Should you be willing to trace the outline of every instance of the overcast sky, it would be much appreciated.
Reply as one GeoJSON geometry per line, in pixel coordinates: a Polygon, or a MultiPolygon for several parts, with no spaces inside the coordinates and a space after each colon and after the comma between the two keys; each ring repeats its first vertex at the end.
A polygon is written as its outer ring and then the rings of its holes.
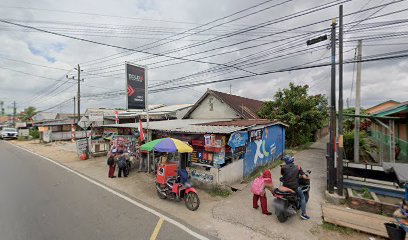
{"type": "MultiPolygon", "coordinates": [[[[290,71],[254,76],[260,73],[299,66],[307,66],[330,61],[329,40],[308,47],[305,43],[308,39],[330,33],[331,18],[338,16],[338,5],[298,17],[289,17],[325,4],[342,1],[300,0],[250,1],[226,0],[210,1],[168,0],[66,1],[37,0],[32,1],[2,0],[0,6],[0,19],[70,36],[122,47],[136,49],[146,53],[132,52],[49,34],[0,22],[0,101],[4,101],[7,112],[11,112],[12,101],[16,101],[19,112],[28,106],[34,106],[41,111],[66,101],[62,105],[48,110],[56,112],[73,112],[73,98],[76,94],[76,82],[64,76],[76,76],[75,66],[79,63],[83,69],[82,76],[81,95],[85,96],[81,104],[82,111],[89,107],[125,107],[124,94],[105,97],[85,97],[92,94],[124,91],[125,85],[124,63],[129,61],[149,67],[148,78],[152,90],[249,75],[253,76],[237,80],[155,93],[150,95],[151,103],[178,104],[195,102],[208,88],[225,92],[231,91],[236,95],[263,100],[271,99],[278,89],[287,87],[290,82],[309,85],[312,94],[328,94],[330,79],[330,66],[296,71],[290,71]],[[175,60],[165,56],[180,57],[201,62],[175,60]],[[242,31],[253,25],[259,28],[249,31],[242,31]],[[279,22],[273,20],[283,18],[287,19],[279,22]],[[255,5],[260,6],[244,10],[255,5]],[[245,11],[229,16],[241,10],[245,11]],[[268,22],[266,26],[259,25],[268,22]]],[[[407,50],[407,11],[394,14],[387,14],[407,9],[408,1],[382,0],[355,0],[344,3],[345,42],[344,55],[346,61],[354,58],[357,39],[363,38],[363,57],[407,50]],[[386,3],[394,3],[387,6],[348,15],[354,12],[371,8],[386,3]],[[402,20],[397,24],[378,27],[388,21],[402,20]]],[[[362,105],[366,107],[388,100],[407,101],[408,83],[408,58],[394,60],[364,62],[362,69],[362,105]]],[[[346,64],[344,68],[344,97],[353,107],[355,92],[355,64],[346,64]]]]}

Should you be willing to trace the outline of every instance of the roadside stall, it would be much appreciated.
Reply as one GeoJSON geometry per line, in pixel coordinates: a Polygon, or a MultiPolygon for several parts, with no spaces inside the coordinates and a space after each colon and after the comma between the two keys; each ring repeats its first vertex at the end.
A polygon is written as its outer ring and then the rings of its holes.
{"type": "Polygon", "coordinates": [[[141,150],[151,152],[156,152],[162,153],[166,154],[161,157],[157,167],[156,176],[156,189],[158,196],[162,199],[168,199],[180,201],[183,200],[186,206],[189,210],[194,211],[198,209],[200,202],[196,191],[189,181],[188,173],[186,169],[188,158],[175,158],[174,156],[186,153],[190,153],[194,150],[189,145],[177,139],[171,138],[161,138],[147,143],[141,146],[141,150]]]}

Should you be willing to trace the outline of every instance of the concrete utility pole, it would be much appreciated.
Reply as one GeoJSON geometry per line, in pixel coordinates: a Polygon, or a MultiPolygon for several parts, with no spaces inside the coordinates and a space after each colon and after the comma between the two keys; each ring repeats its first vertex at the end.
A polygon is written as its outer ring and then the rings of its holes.
{"type": "Polygon", "coordinates": [[[336,170],[337,182],[337,192],[339,196],[343,196],[343,149],[344,151],[343,144],[343,5],[340,5],[339,8],[339,98],[338,105],[339,109],[338,122],[338,135],[337,160],[336,164],[337,172],[336,170]]]}
{"type": "Polygon", "coordinates": [[[78,75],[78,85],[77,96],[77,100],[78,108],[77,106],[78,111],[77,109],[78,113],[78,120],[77,120],[79,123],[80,119],[80,110],[81,112],[80,107],[80,82],[81,80],[80,75],[81,69],[80,71],[80,66],[78,63],[77,67],[78,75]]]}
{"type": "Polygon", "coordinates": [[[335,153],[334,148],[336,140],[335,131],[336,133],[336,98],[335,94],[336,88],[336,57],[335,59],[336,53],[336,19],[334,18],[331,25],[331,55],[332,59],[331,72],[331,83],[330,106],[330,134],[328,146],[328,153],[326,157],[327,159],[327,189],[330,194],[334,194],[335,176],[334,165],[335,153]]]}
{"type": "Polygon", "coordinates": [[[1,116],[4,116],[4,107],[3,109],[4,102],[2,101],[0,101],[0,104],[1,116]]]}
{"type": "MultiPolygon", "coordinates": [[[[357,67],[356,86],[356,96],[355,103],[356,101],[355,111],[355,115],[360,115],[360,109],[361,101],[360,97],[361,89],[361,82],[362,54],[362,40],[359,40],[358,43],[357,67]]],[[[359,155],[359,147],[360,138],[359,140],[360,124],[360,119],[359,117],[355,117],[355,126],[354,131],[355,129],[354,136],[354,162],[358,163],[360,162],[359,155]]]]}
{"type": "MultiPolygon", "coordinates": [[[[75,117],[76,111],[76,98],[74,95],[73,100],[73,102],[74,106],[73,104],[74,108],[73,114],[75,117]]],[[[75,123],[75,120],[74,121],[75,123]]]]}
{"type": "Polygon", "coordinates": [[[12,120],[13,128],[15,126],[15,122],[16,112],[16,103],[14,100],[13,105],[13,116],[12,120]]]}

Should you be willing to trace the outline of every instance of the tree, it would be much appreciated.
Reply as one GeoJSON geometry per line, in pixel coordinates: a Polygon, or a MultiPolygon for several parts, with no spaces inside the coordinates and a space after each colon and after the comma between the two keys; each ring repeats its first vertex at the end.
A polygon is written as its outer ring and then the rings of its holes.
{"type": "Polygon", "coordinates": [[[273,101],[267,101],[258,113],[260,117],[274,120],[278,120],[290,125],[286,132],[286,140],[289,147],[297,146],[314,140],[313,138],[315,132],[326,124],[328,119],[327,100],[324,95],[308,95],[309,88],[308,85],[300,86],[296,86],[292,83],[290,83],[289,88],[281,89],[275,93],[273,101]]]}
{"type": "Polygon", "coordinates": [[[31,120],[31,119],[36,113],[36,108],[31,106],[30,106],[23,111],[25,112],[20,113],[19,117],[23,122],[27,122],[27,121],[31,120]]]}

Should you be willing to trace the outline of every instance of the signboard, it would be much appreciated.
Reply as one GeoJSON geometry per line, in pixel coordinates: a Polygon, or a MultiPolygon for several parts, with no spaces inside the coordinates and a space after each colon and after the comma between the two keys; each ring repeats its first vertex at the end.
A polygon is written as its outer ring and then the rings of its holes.
{"type": "Polygon", "coordinates": [[[26,127],[26,122],[17,122],[16,124],[15,122],[15,127],[18,128],[22,128],[26,127]]]}
{"type": "Polygon", "coordinates": [[[89,112],[89,121],[94,122],[103,122],[103,112],[89,112]]]}
{"type": "Polygon", "coordinates": [[[82,139],[80,139],[76,141],[77,152],[80,154],[86,152],[88,148],[88,139],[84,138],[82,139]]]}
{"type": "Polygon", "coordinates": [[[146,70],[144,67],[135,66],[128,63],[126,63],[126,77],[127,85],[126,83],[127,91],[127,109],[146,109],[146,104],[147,98],[146,89],[147,85],[146,70]]]}
{"type": "Polygon", "coordinates": [[[29,136],[29,129],[20,129],[18,130],[19,136],[29,136]]]}
{"type": "Polygon", "coordinates": [[[48,131],[48,127],[38,127],[39,132],[47,132],[48,131]]]}

